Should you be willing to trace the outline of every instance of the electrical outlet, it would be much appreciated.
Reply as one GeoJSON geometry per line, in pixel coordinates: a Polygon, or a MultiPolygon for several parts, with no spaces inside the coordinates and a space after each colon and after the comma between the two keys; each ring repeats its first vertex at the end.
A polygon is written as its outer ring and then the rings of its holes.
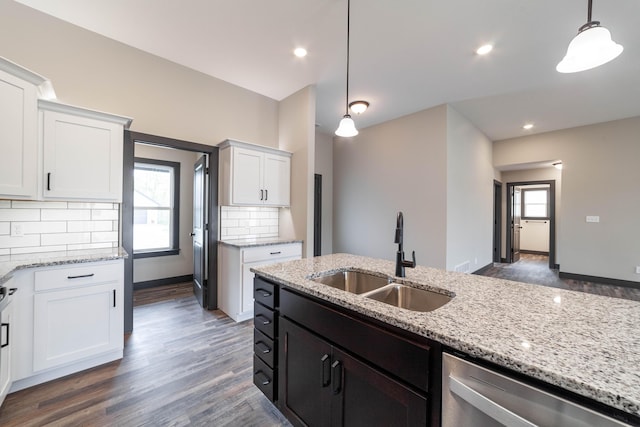
{"type": "Polygon", "coordinates": [[[640,274],[640,266],[636,266],[635,271],[636,274],[640,274]]]}
{"type": "Polygon", "coordinates": [[[586,216],[586,222],[591,223],[599,223],[599,216],[586,216]]]}
{"type": "Polygon", "coordinates": [[[23,228],[22,224],[17,223],[13,223],[11,226],[11,236],[14,237],[20,237],[24,236],[23,228]]]}

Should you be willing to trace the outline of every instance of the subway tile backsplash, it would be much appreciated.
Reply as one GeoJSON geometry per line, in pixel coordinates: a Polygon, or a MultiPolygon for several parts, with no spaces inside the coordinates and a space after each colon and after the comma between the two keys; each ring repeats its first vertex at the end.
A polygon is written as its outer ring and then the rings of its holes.
{"type": "Polygon", "coordinates": [[[249,238],[257,238],[278,237],[279,231],[279,209],[271,207],[238,207],[222,206],[220,214],[220,236],[221,240],[229,240],[249,238]]]}
{"type": "Polygon", "coordinates": [[[10,255],[30,253],[117,247],[119,243],[119,204],[109,203],[51,202],[39,202],[0,200],[0,255],[10,255]]]}

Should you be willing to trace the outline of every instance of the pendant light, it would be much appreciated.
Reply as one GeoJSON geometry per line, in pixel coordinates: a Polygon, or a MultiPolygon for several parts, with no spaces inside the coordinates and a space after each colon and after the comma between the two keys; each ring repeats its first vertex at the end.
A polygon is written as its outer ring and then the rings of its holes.
{"type": "Polygon", "coordinates": [[[588,0],[588,12],[587,23],[580,27],[577,34],[570,43],[565,56],[555,69],[562,73],[569,73],[578,72],[594,68],[604,64],[612,60],[621,54],[623,50],[623,46],[614,42],[611,37],[611,33],[605,28],[600,26],[600,21],[592,21],[592,0],[588,0]]]}
{"type": "Polygon", "coordinates": [[[347,17],[347,56],[346,91],[345,114],[341,120],[335,134],[342,137],[352,137],[357,135],[358,131],[355,126],[355,124],[349,113],[349,65],[350,19],[350,0],[348,0],[347,17]]]}

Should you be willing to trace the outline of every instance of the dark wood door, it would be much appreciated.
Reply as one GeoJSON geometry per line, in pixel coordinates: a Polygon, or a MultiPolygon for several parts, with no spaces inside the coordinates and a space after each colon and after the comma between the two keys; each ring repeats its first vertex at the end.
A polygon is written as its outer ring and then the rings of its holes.
{"type": "Polygon", "coordinates": [[[191,234],[193,238],[193,256],[194,260],[193,277],[193,288],[194,294],[201,306],[207,307],[208,303],[206,289],[206,256],[207,258],[206,213],[206,156],[203,155],[194,165],[193,202],[193,229],[191,234]]]}
{"type": "Polygon", "coordinates": [[[428,417],[428,403],[426,397],[416,393],[410,389],[385,375],[372,367],[339,350],[334,347],[333,352],[331,371],[332,409],[332,426],[426,426],[428,417]],[[341,384],[335,384],[341,378],[341,384]]]}
{"type": "Polygon", "coordinates": [[[281,411],[294,425],[307,426],[329,426],[331,419],[330,415],[331,393],[330,389],[331,371],[331,346],[319,338],[284,318],[280,318],[279,333],[279,347],[280,360],[278,366],[279,371],[278,392],[278,404],[281,411]]]}

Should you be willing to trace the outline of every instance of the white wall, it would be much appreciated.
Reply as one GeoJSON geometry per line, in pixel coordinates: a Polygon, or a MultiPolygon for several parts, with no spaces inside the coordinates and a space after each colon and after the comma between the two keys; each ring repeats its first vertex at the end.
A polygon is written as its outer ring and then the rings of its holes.
{"type": "Polygon", "coordinates": [[[560,214],[562,223],[557,233],[558,261],[562,272],[618,279],[639,282],[640,278],[634,267],[640,265],[640,228],[637,224],[640,201],[638,195],[640,147],[638,140],[640,133],[640,117],[626,119],[501,141],[494,143],[494,163],[495,167],[539,161],[561,159],[564,166],[562,173],[562,203],[560,214]],[[588,215],[600,215],[600,223],[587,223],[584,218],[588,215]]]}
{"type": "Polygon", "coordinates": [[[282,100],[279,105],[279,148],[292,153],[291,166],[291,208],[281,208],[279,224],[280,236],[284,238],[303,239],[303,257],[313,257],[313,199],[315,156],[315,115],[316,93],[314,86],[309,86],[282,100]]]}
{"type": "Polygon", "coordinates": [[[469,273],[492,263],[493,243],[493,191],[494,169],[492,163],[492,142],[467,119],[448,105],[447,110],[447,173],[446,270],[452,270],[464,263],[469,263],[469,273]]]}
{"type": "Polygon", "coordinates": [[[135,157],[139,157],[176,162],[180,163],[179,243],[180,253],[177,255],[135,259],[133,263],[134,267],[134,283],[142,282],[159,279],[176,277],[193,274],[193,252],[192,239],[190,235],[193,227],[193,166],[199,156],[198,153],[182,150],[177,150],[141,144],[135,144],[135,157]]]}
{"type": "Polygon", "coordinates": [[[335,138],[333,154],[334,176],[334,209],[333,246],[334,252],[344,252],[385,259],[394,260],[397,248],[394,242],[397,211],[404,211],[404,246],[407,257],[415,249],[418,265],[445,268],[446,264],[446,124],[447,106],[439,106],[361,130],[358,136],[351,138],[335,138]]]}
{"type": "Polygon", "coordinates": [[[214,145],[227,138],[237,139],[278,148],[278,102],[274,100],[141,51],[75,26],[9,0],[0,0],[0,55],[50,79],[61,102],[129,116],[133,118],[132,130],[210,145],[214,145]]]}
{"type": "Polygon", "coordinates": [[[321,255],[333,253],[333,239],[332,235],[333,223],[333,136],[318,132],[316,132],[315,141],[316,139],[315,150],[315,173],[322,175],[322,208],[321,255]]]}

